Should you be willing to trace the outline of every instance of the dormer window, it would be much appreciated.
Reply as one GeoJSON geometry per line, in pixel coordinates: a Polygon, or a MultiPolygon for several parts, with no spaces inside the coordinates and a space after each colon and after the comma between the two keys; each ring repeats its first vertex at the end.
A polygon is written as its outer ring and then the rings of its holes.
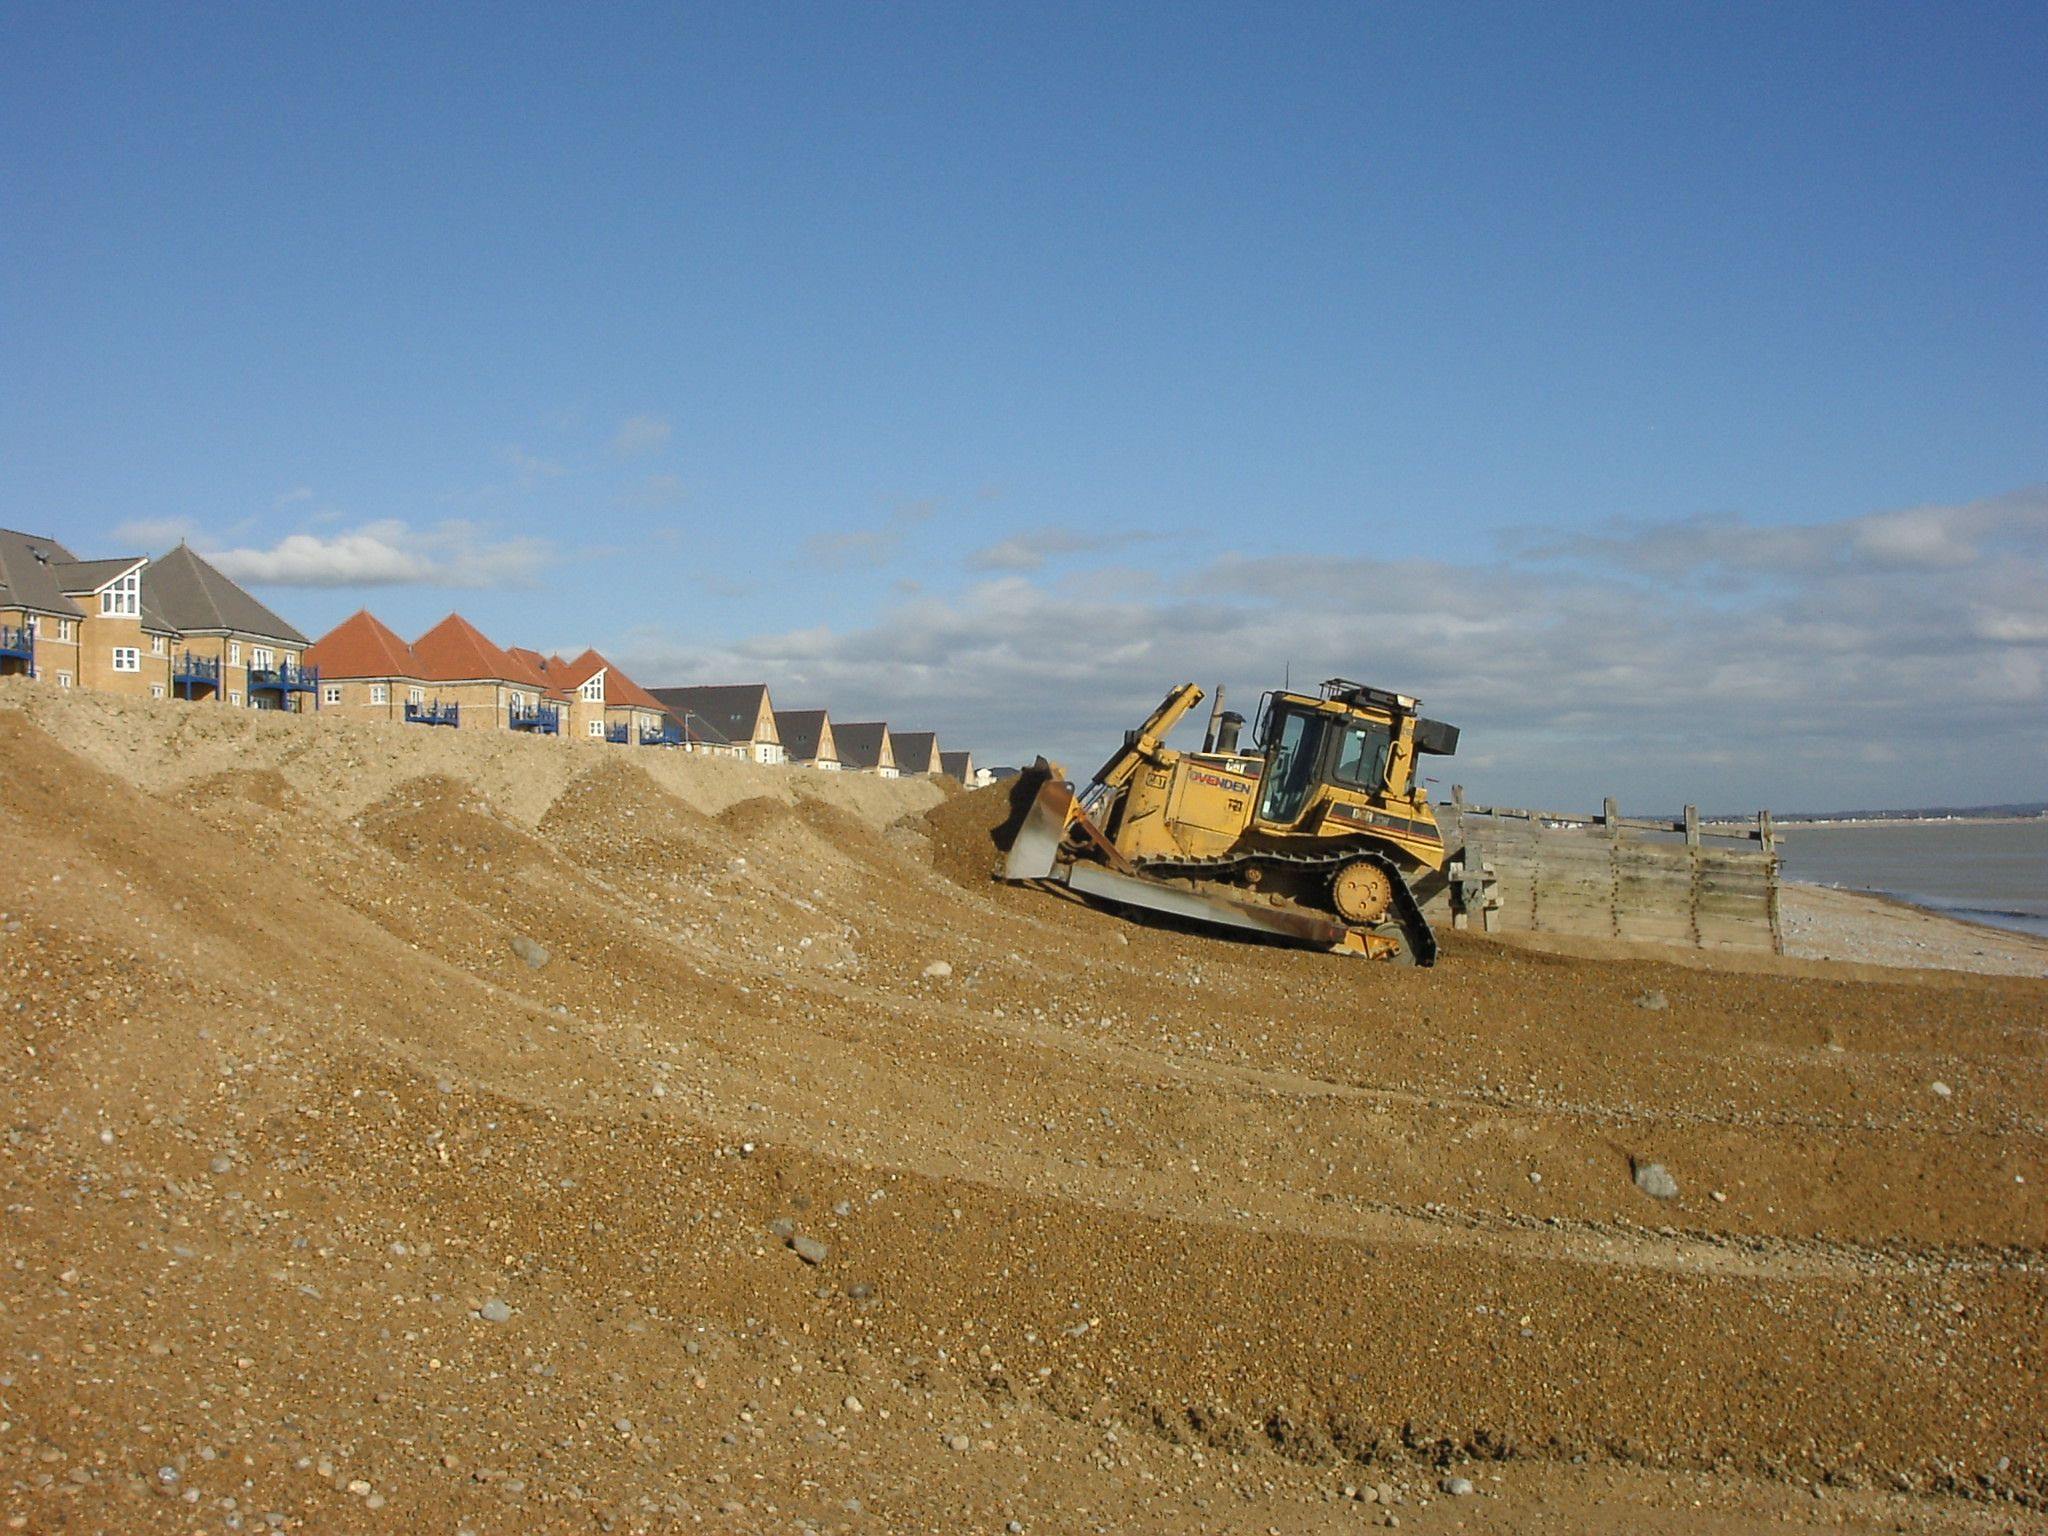
{"type": "Polygon", "coordinates": [[[111,617],[140,617],[140,568],[119,578],[101,590],[101,615],[111,617]]]}
{"type": "Polygon", "coordinates": [[[593,676],[582,685],[580,691],[582,698],[588,702],[602,702],[604,697],[603,675],[600,673],[593,676]]]}

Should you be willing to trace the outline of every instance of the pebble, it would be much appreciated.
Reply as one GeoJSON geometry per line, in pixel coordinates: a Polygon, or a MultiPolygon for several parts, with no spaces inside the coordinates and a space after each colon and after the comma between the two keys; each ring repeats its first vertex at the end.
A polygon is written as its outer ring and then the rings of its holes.
{"type": "Polygon", "coordinates": [[[478,1314],[483,1321],[494,1323],[504,1323],[510,1320],[513,1311],[508,1304],[499,1299],[493,1298],[483,1303],[478,1314]]]}
{"type": "Polygon", "coordinates": [[[856,1395],[848,1395],[843,1401],[844,1408],[850,1413],[859,1414],[864,1411],[864,1405],[856,1395]]]}
{"type": "Polygon", "coordinates": [[[921,975],[928,979],[944,979],[950,977],[953,969],[949,962],[938,960],[932,962],[925,967],[921,975]]]}
{"type": "Polygon", "coordinates": [[[524,935],[514,935],[510,942],[510,946],[517,957],[531,969],[538,970],[548,964],[551,957],[549,950],[537,941],[524,935]]]}
{"type": "Polygon", "coordinates": [[[1452,1497],[1472,1496],[1476,1491],[1474,1484],[1467,1478],[1456,1476],[1444,1478],[1440,1485],[1445,1494],[1452,1497]]]}
{"type": "Polygon", "coordinates": [[[791,1239],[790,1246],[800,1259],[807,1264],[816,1265],[822,1264],[828,1256],[829,1249],[825,1243],[807,1235],[797,1235],[791,1239]]]}
{"type": "Polygon", "coordinates": [[[1663,1011],[1669,1008],[1668,998],[1661,990],[1651,990],[1640,995],[1636,1001],[1636,1007],[1649,1011],[1663,1011]]]}
{"type": "Polygon", "coordinates": [[[1678,1184],[1673,1176],[1660,1163],[1645,1163],[1636,1166],[1634,1176],[1636,1185],[1644,1193],[1656,1199],[1665,1200],[1676,1198],[1679,1192],[1678,1184]]]}
{"type": "Polygon", "coordinates": [[[965,1452],[971,1449],[972,1442],[969,1437],[963,1434],[955,1434],[948,1437],[946,1441],[948,1448],[956,1452],[965,1452]]]}
{"type": "Polygon", "coordinates": [[[796,1227],[793,1219],[785,1216],[774,1219],[769,1225],[770,1234],[779,1240],[786,1241],[793,1239],[796,1234],[796,1227]]]}
{"type": "Polygon", "coordinates": [[[1951,1096],[1953,1090],[1946,1082],[1937,1080],[1930,1084],[1930,1091],[1940,1098],[1947,1098],[1951,1096]]]}

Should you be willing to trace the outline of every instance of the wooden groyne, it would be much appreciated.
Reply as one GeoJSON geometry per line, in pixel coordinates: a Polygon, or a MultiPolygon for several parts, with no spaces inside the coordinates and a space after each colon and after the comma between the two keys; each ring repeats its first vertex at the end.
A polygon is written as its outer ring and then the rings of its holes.
{"type": "Polygon", "coordinates": [[[1437,808],[1450,856],[1445,886],[1431,897],[1432,915],[1479,931],[1553,933],[1708,948],[1754,949],[1782,953],[1778,857],[1770,814],[1763,811],[1753,823],[1702,823],[1694,806],[1674,821],[1623,816],[1611,797],[1598,814],[1577,815],[1528,809],[1468,805],[1455,787],[1451,804],[1437,808]]]}

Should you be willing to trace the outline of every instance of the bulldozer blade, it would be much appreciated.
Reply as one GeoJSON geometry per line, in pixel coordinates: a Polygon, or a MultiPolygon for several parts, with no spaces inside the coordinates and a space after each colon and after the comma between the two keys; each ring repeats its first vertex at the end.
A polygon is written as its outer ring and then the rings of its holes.
{"type": "Polygon", "coordinates": [[[1258,906],[1170,886],[1142,876],[1122,874],[1090,863],[1076,863],[1064,873],[1064,882],[1078,893],[1197,922],[1230,927],[1329,949],[1357,949],[1348,926],[1307,913],[1258,906]]]}
{"type": "Polygon", "coordinates": [[[1042,757],[1031,772],[1042,777],[1041,785],[1015,834],[1005,863],[1004,878],[1014,881],[1051,878],[1067,829],[1079,811],[1072,792],[1042,757]]]}

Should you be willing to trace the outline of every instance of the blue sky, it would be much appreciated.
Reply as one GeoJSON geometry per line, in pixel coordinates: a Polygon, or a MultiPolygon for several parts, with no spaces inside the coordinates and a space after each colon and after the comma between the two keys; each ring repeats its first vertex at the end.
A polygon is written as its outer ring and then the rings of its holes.
{"type": "Polygon", "coordinates": [[[1184,674],[1234,691],[1339,672],[1416,690],[1467,731],[1456,775],[1493,800],[1801,807],[2048,795],[2048,12],[2034,6],[813,8],[93,7],[23,5],[0,11],[0,517],[107,554],[189,536],[312,634],[364,603],[410,634],[457,606],[503,642],[608,650],[649,683],[767,677],[779,700],[926,727],[998,761],[1047,750],[1084,766],[1184,674]],[[1957,728],[1900,724],[1901,699],[1932,688],[1957,728]]]}

